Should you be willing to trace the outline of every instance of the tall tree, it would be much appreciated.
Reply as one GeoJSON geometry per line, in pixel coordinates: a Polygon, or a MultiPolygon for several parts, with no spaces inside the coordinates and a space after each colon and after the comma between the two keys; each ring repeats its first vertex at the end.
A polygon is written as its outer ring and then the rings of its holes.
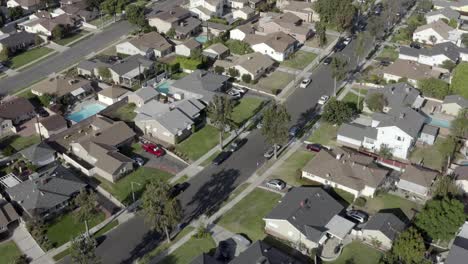
{"type": "Polygon", "coordinates": [[[78,237],[72,240],[70,248],[70,255],[72,263],[79,264],[96,264],[100,263],[100,260],[95,253],[95,249],[97,245],[95,239],[89,236],[84,236],[82,237],[78,237]]]}
{"type": "Polygon", "coordinates": [[[468,109],[463,109],[459,111],[459,112],[456,119],[454,119],[451,123],[451,132],[454,137],[463,138],[468,138],[468,121],[467,123],[468,117],[468,109]]]}
{"type": "Polygon", "coordinates": [[[125,9],[126,16],[128,21],[131,23],[136,25],[142,28],[146,26],[148,22],[147,21],[144,14],[145,10],[144,6],[142,6],[134,4],[129,4],[125,9]]]}
{"type": "Polygon", "coordinates": [[[424,263],[424,258],[425,248],[424,241],[422,237],[415,228],[411,227],[400,234],[395,241],[391,250],[391,251],[386,254],[384,258],[384,262],[390,264],[400,263],[403,264],[419,264],[424,263]]]}
{"type": "Polygon", "coordinates": [[[318,39],[318,43],[320,47],[326,45],[327,41],[326,28],[326,24],[322,22],[317,22],[316,25],[315,29],[316,31],[316,35],[318,39]]]}
{"type": "Polygon", "coordinates": [[[277,153],[276,149],[279,144],[283,144],[287,142],[288,138],[289,122],[291,118],[284,105],[277,104],[275,103],[267,108],[264,112],[263,117],[263,125],[261,129],[262,134],[266,137],[266,141],[274,146],[274,154],[275,160],[277,157],[277,153]]]}
{"type": "Polygon", "coordinates": [[[336,98],[333,98],[325,105],[322,117],[326,121],[333,124],[337,124],[339,125],[350,120],[350,119],[355,113],[355,109],[347,103],[340,101],[336,100],[336,98]]]}
{"type": "Polygon", "coordinates": [[[212,100],[208,105],[207,110],[208,116],[211,122],[219,131],[219,146],[222,151],[223,145],[223,140],[224,132],[227,127],[233,126],[233,122],[231,116],[233,111],[234,105],[232,100],[226,96],[219,96],[215,95],[212,100]]]}
{"type": "Polygon", "coordinates": [[[84,222],[86,227],[86,234],[90,233],[89,232],[88,227],[88,222],[95,213],[96,211],[97,197],[95,193],[93,192],[89,192],[89,193],[85,190],[81,190],[79,194],[75,197],[74,201],[77,206],[79,207],[75,214],[76,220],[79,222],[84,222]]]}
{"type": "Polygon", "coordinates": [[[100,7],[103,1],[104,0],[86,0],[86,2],[91,9],[95,8],[99,10],[100,10],[100,7]]]}
{"type": "Polygon", "coordinates": [[[343,57],[340,57],[334,56],[331,63],[332,75],[333,79],[334,77],[334,95],[336,95],[337,83],[337,81],[343,79],[346,75],[347,71],[346,67],[348,63],[343,57]]]}
{"type": "Polygon", "coordinates": [[[383,30],[385,26],[385,22],[382,16],[371,16],[373,17],[369,18],[367,28],[370,35],[376,39],[380,39],[384,34],[384,30],[383,30]]]}
{"type": "Polygon", "coordinates": [[[181,217],[181,209],[177,200],[170,197],[170,192],[171,186],[166,182],[159,180],[155,180],[148,183],[142,197],[142,206],[145,219],[152,229],[158,232],[164,232],[169,243],[170,241],[170,235],[169,230],[178,223],[181,217]]]}

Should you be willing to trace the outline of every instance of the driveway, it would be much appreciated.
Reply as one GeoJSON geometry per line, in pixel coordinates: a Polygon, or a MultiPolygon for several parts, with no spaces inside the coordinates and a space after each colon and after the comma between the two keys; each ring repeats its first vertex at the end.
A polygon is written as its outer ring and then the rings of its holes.
{"type": "Polygon", "coordinates": [[[158,169],[162,170],[175,175],[184,169],[188,166],[187,164],[166,153],[163,157],[158,157],[150,153],[144,151],[138,154],[138,155],[144,158],[146,162],[144,166],[146,167],[158,169]]]}

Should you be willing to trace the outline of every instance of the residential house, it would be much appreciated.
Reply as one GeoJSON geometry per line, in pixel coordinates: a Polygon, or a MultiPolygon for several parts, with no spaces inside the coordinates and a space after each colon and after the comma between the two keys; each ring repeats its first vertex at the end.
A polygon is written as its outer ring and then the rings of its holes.
{"type": "Polygon", "coordinates": [[[211,22],[209,21],[204,21],[203,24],[202,28],[203,32],[204,33],[208,35],[209,34],[213,36],[219,36],[224,33],[228,32],[230,30],[230,26],[224,24],[211,22]]]}
{"type": "MultiPolygon", "coordinates": [[[[450,248],[449,253],[447,257],[444,262],[446,264],[464,264],[468,258],[468,222],[465,222],[461,228],[454,241],[450,248]]],[[[463,0],[459,1],[465,2],[467,2],[463,0]]]]}
{"type": "Polygon", "coordinates": [[[232,12],[234,20],[235,19],[239,19],[248,20],[252,18],[255,15],[256,11],[250,7],[248,6],[246,6],[239,9],[236,9],[232,12]]]}
{"type": "Polygon", "coordinates": [[[130,91],[121,87],[115,86],[111,86],[98,92],[98,100],[103,103],[107,105],[111,105],[125,98],[130,91]]]}
{"type": "Polygon", "coordinates": [[[314,33],[312,30],[311,24],[303,23],[303,20],[299,17],[292,13],[287,12],[282,14],[274,13],[263,13],[259,21],[258,27],[259,31],[266,34],[273,33],[280,31],[290,35],[294,38],[301,43],[303,43],[307,40],[312,37],[314,33]]]}
{"type": "Polygon", "coordinates": [[[401,78],[407,78],[409,83],[416,87],[418,86],[418,81],[430,78],[439,78],[442,74],[444,72],[439,69],[434,68],[428,65],[418,63],[413,61],[397,59],[396,61],[389,66],[382,69],[383,77],[387,82],[392,81],[398,82],[401,78]]]}
{"type": "Polygon", "coordinates": [[[314,11],[313,2],[315,1],[297,1],[281,0],[276,2],[277,7],[282,11],[285,13],[287,12],[292,13],[301,18],[303,21],[308,23],[320,21],[320,17],[318,13],[314,11]]]}
{"type": "Polygon", "coordinates": [[[246,37],[246,36],[255,34],[255,29],[253,25],[249,23],[247,23],[239,26],[229,31],[229,38],[231,39],[243,41],[246,37]]]}
{"type": "Polygon", "coordinates": [[[293,54],[297,47],[298,41],[284,32],[278,31],[280,32],[271,33],[264,36],[256,35],[249,35],[243,40],[248,43],[254,51],[259,52],[265,55],[269,56],[275,60],[280,62],[286,60],[289,56],[293,54]]]}
{"type": "Polygon", "coordinates": [[[45,217],[59,211],[67,206],[79,192],[87,187],[87,184],[83,182],[71,171],[60,165],[56,165],[34,173],[29,179],[5,190],[12,202],[22,209],[30,217],[45,217]]]}
{"type": "Polygon", "coordinates": [[[3,119],[5,118],[0,117],[0,138],[2,138],[6,136],[11,135],[17,132],[15,127],[13,124],[12,120],[8,119],[3,119]]]}
{"type": "Polygon", "coordinates": [[[203,21],[209,20],[212,17],[221,17],[223,16],[224,8],[223,10],[224,5],[224,1],[222,0],[190,0],[189,7],[190,5],[190,11],[203,21]]]}
{"type": "Polygon", "coordinates": [[[405,169],[398,182],[397,185],[398,188],[418,197],[423,198],[430,198],[430,190],[436,178],[439,173],[420,166],[414,165],[408,165],[405,169]]]}
{"type": "Polygon", "coordinates": [[[214,60],[219,59],[223,59],[227,57],[230,53],[230,51],[228,47],[221,43],[216,43],[212,45],[203,50],[203,55],[209,58],[214,60]]]}
{"type": "Polygon", "coordinates": [[[4,236],[2,235],[7,232],[8,232],[8,228],[14,223],[16,223],[19,221],[20,217],[14,208],[12,204],[3,199],[2,195],[0,195],[0,235],[4,236]]]}
{"type": "Polygon", "coordinates": [[[228,3],[229,6],[233,9],[240,9],[244,7],[245,6],[249,6],[248,4],[248,0],[229,0],[228,3]]]}
{"type": "Polygon", "coordinates": [[[6,2],[6,6],[9,8],[14,8],[19,6],[27,12],[30,13],[34,12],[39,9],[44,7],[44,2],[39,1],[35,0],[9,0],[6,2]]]}
{"type": "Polygon", "coordinates": [[[343,211],[344,207],[322,188],[318,187],[297,187],[287,192],[278,205],[264,218],[265,224],[265,232],[270,235],[289,242],[295,245],[302,245],[309,249],[316,248],[330,240],[343,240],[355,225],[354,223],[338,215],[343,211]]]}
{"type": "Polygon", "coordinates": [[[35,127],[36,133],[40,135],[45,138],[49,138],[52,135],[60,133],[64,131],[68,128],[67,123],[67,122],[61,115],[55,114],[44,118],[35,123],[35,127]]]}
{"type": "Polygon", "coordinates": [[[178,24],[174,26],[175,34],[174,38],[177,39],[186,39],[199,33],[202,31],[201,22],[200,20],[192,17],[189,17],[183,21],[178,24]]]}
{"type": "Polygon", "coordinates": [[[189,264],[223,264],[215,258],[211,256],[206,253],[202,253],[202,254],[193,259],[189,264]]]}
{"type": "Polygon", "coordinates": [[[455,1],[447,0],[434,0],[432,1],[433,5],[433,8],[439,10],[437,9],[442,9],[449,8],[458,12],[462,15],[466,15],[468,14],[467,9],[468,11],[468,1],[466,0],[459,0],[455,1]]]}
{"type": "Polygon", "coordinates": [[[138,36],[126,42],[121,43],[116,45],[116,51],[118,54],[133,55],[138,55],[144,56],[148,58],[155,58],[163,57],[169,54],[173,51],[173,45],[167,41],[165,37],[156,32],[150,32],[145,34],[138,36]]]}
{"type": "MultiPolygon", "coordinates": [[[[0,37],[2,37],[9,34],[14,34],[18,32],[17,27],[16,29],[17,24],[15,23],[10,23],[0,28],[0,37]]],[[[0,7],[0,13],[2,13],[2,7],[0,7]]],[[[3,14],[5,15],[4,12],[3,14]]]]}
{"type": "MultiPolygon", "coordinates": [[[[13,125],[17,125],[24,121],[30,120],[31,118],[35,117],[35,112],[34,107],[28,99],[21,97],[13,97],[9,98],[6,98],[0,101],[0,118],[4,120],[11,120],[13,125]]],[[[4,121],[4,124],[9,126],[9,123],[4,121]]]]}
{"type": "Polygon", "coordinates": [[[450,8],[445,8],[441,9],[437,9],[432,11],[425,14],[426,22],[429,24],[440,20],[444,20],[448,22],[453,20],[457,21],[457,24],[459,24],[460,14],[459,12],[450,8]]]}
{"type": "MultiPolygon", "coordinates": [[[[414,61],[418,63],[441,68],[444,62],[449,61],[453,63],[458,63],[459,59],[463,59],[462,54],[466,54],[465,48],[463,49],[450,42],[443,42],[445,43],[435,44],[431,49],[425,48],[418,49],[402,46],[404,47],[400,47],[399,59],[406,60],[414,61]]],[[[446,69],[440,69],[442,71],[446,69]]]]}
{"type": "Polygon", "coordinates": [[[267,263],[276,264],[283,263],[298,264],[302,264],[302,262],[297,260],[264,241],[258,240],[251,245],[244,251],[228,263],[233,264],[260,263],[267,263]]]}
{"type": "Polygon", "coordinates": [[[52,32],[55,27],[59,25],[62,25],[72,29],[76,28],[81,26],[81,20],[78,16],[72,15],[64,14],[54,17],[51,15],[43,16],[42,14],[46,12],[41,12],[41,16],[38,18],[34,18],[20,24],[18,25],[21,27],[27,32],[35,34],[39,34],[44,35],[48,37],[52,37],[52,32]]]}
{"type": "Polygon", "coordinates": [[[141,55],[137,54],[137,55],[130,56],[117,63],[113,65],[109,68],[112,76],[112,81],[116,84],[127,87],[131,87],[139,81],[140,76],[144,75],[148,71],[152,71],[154,67],[154,62],[148,59],[141,55]]]}
{"type": "Polygon", "coordinates": [[[437,127],[426,124],[422,127],[424,128],[421,130],[420,138],[419,136],[418,141],[419,141],[425,144],[432,145],[434,144],[439,132],[439,128],[437,127]]]}
{"type": "Polygon", "coordinates": [[[181,7],[176,6],[164,11],[158,12],[149,16],[148,19],[149,25],[156,28],[158,32],[166,34],[173,28],[177,25],[184,22],[187,19],[191,17],[191,15],[189,11],[181,7]]]}
{"type": "Polygon", "coordinates": [[[373,113],[369,124],[364,125],[356,123],[342,124],[338,130],[337,139],[338,143],[347,146],[355,148],[363,148],[372,151],[377,152],[384,147],[391,151],[393,157],[406,160],[412,148],[418,139],[421,130],[426,120],[425,116],[419,112],[406,106],[403,106],[390,109],[387,113],[373,113]]]}
{"type": "Polygon", "coordinates": [[[302,177],[310,180],[315,181],[327,186],[340,189],[353,194],[355,198],[359,196],[373,197],[376,190],[382,183],[386,177],[388,171],[380,168],[375,165],[372,158],[347,149],[338,148],[332,151],[322,150],[310,161],[306,165],[302,170],[302,177]]]}
{"type": "Polygon", "coordinates": [[[250,75],[251,80],[253,81],[257,80],[267,73],[272,70],[276,62],[269,57],[258,52],[242,55],[238,57],[231,61],[229,60],[217,60],[214,64],[215,68],[217,66],[222,67],[227,74],[228,69],[232,68],[236,69],[239,73],[238,79],[242,79],[245,74],[250,75]]]}
{"type": "Polygon", "coordinates": [[[266,0],[248,0],[248,6],[249,6],[254,9],[255,9],[261,5],[261,4],[266,3],[266,0]]]}
{"type": "Polygon", "coordinates": [[[441,20],[436,21],[425,25],[420,26],[414,31],[412,39],[414,41],[433,45],[446,42],[451,42],[457,45],[460,45],[460,37],[462,33],[456,29],[451,27],[441,20]]]}
{"type": "Polygon", "coordinates": [[[95,59],[96,60],[86,60],[80,61],[76,67],[78,74],[79,75],[85,77],[92,78],[97,77],[102,79],[99,75],[99,69],[104,68],[110,68],[112,65],[108,63],[95,59]]]}
{"type": "Polygon", "coordinates": [[[380,243],[379,248],[386,250],[391,249],[393,242],[398,236],[401,232],[405,231],[407,219],[403,220],[393,213],[389,212],[379,212],[371,217],[367,224],[363,227],[362,231],[362,235],[364,239],[370,243],[373,243],[373,241],[379,241],[380,243]]]}
{"type": "Polygon", "coordinates": [[[27,148],[20,151],[21,156],[30,162],[34,165],[40,167],[50,164],[56,160],[56,151],[47,144],[46,142],[42,141],[42,142],[32,145],[27,148]]]}
{"type": "Polygon", "coordinates": [[[159,92],[155,89],[151,87],[143,87],[133,92],[128,94],[127,99],[128,97],[128,103],[132,103],[136,105],[137,108],[141,107],[145,104],[154,99],[157,99],[159,95],[159,92]]]}
{"type": "Polygon", "coordinates": [[[195,70],[194,72],[171,84],[170,90],[172,94],[183,94],[183,98],[195,98],[201,100],[207,104],[209,103],[214,95],[225,92],[228,88],[228,81],[230,77],[225,76],[216,74],[202,70],[195,70]]]}
{"type": "Polygon", "coordinates": [[[53,95],[59,98],[70,95],[77,97],[89,94],[94,91],[94,87],[91,81],[84,79],[79,78],[75,79],[59,75],[43,81],[35,85],[31,88],[31,92],[37,96],[41,96],[47,94],[53,95]]]}
{"type": "Polygon", "coordinates": [[[175,53],[180,56],[183,56],[188,57],[192,56],[194,51],[201,51],[202,45],[202,44],[197,41],[193,39],[188,39],[188,40],[179,44],[175,47],[175,53]]]}
{"type": "Polygon", "coordinates": [[[444,99],[442,103],[441,110],[441,112],[449,115],[456,116],[460,113],[461,110],[466,109],[468,108],[468,100],[458,95],[449,95],[444,98],[444,99]]]}
{"type": "Polygon", "coordinates": [[[380,89],[375,89],[369,90],[364,101],[363,107],[363,111],[369,113],[373,112],[368,108],[367,101],[375,94],[380,94],[384,97],[385,104],[382,110],[385,113],[389,112],[393,108],[398,108],[404,106],[408,106],[414,109],[420,109],[426,100],[421,96],[421,92],[417,89],[407,83],[401,82],[402,83],[389,84],[384,87],[380,89]]]}
{"type": "Polygon", "coordinates": [[[10,54],[13,54],[19,51],[28,49],[30,47],[35,44],[35,35],[27,32],[17,32],[19,33],[9,34],[9,35],[5,37],[0,39],[0,52],[5,48],[9,49],[10,54]]]}
{"type": "Polygon", "coordinates": [[[53,11],[54,14],[59,15],[63,14],[74,15],[79,17],[85,22],[89,22],[95,19],[99,16],[99,10],[95,8],[91,8],[88,3],[87,1],[74,1],[73,3],[69,4],[61,4],[61,6],[53,11]]]}
{"type": "Polygon", "coordinates": [[[458,166],[453,172],[453,176],[455,177],[456,183],[462,190],[464,193],[468,193],[468,166],[458,166]]]}

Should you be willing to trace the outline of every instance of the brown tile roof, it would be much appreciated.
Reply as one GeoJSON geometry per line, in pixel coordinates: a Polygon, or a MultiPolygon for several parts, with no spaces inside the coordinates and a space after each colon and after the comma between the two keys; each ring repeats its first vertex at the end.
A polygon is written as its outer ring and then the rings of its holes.
{"type": "Polygon", "coordinates": [[[407,166],[404,172],[399,178],[425,187],[430,187],[435,179],[439,173],[425,168],[414,165],[411,165],[407,166]]]}
{"type": "Polygon", "coordinates": [[[20,116],[30,113],[34,111],[34,107],[30,102],[30,101],[26,99],[21,97],[17,97],[17,98],[8,99],[4,99],[4,100],[0,102],[0,118],[7,119],[14,119],[20,116]]]}
{"type": "Polygon", "coordinates": [[[142,50],[153,49],[160,51],[164,51],[171,48],[172,44],[167,41],[165,37],[156,32],[151,32],[144,34],[133,39],[129,41],[132,44],[142,50]]]}
{"type": "Polygon", "coordinates": [[[38,92],[42,94],[54,94],[59,97],[67,94],[79,88],[82,88],[86,90],[92,88],[90,81],[83,79],[74,79],[68,78],[61,76],[57,76],[57,77],[45,80],[33,86],[32,90],[38,92]]]}
{"type": "Polygon", "coordinates": [[[47,130],[51,131],[55,131],[67,127],[67,123],[65,119],[60,115],[56,114],[57,115],[52,115],[41,120],[40,122],[47,130]]]}
{"type": "Polygon", "coordinates": [[[123,95],[131,91],[128,90],[117,86],[112,86],[99,92],[98,94],[111,98],[118,98],[123,95]]]}

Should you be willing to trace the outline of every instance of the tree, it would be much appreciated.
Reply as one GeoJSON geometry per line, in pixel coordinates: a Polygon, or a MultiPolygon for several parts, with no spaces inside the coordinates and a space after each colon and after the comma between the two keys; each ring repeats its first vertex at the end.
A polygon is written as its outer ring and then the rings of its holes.
{"type": "Polygon", "coordinates": [[[237,69],[233,68],[229,68],[228,71],[229,76],[232,76],[230,77],[235,78],[239,76],[239,71],[237,69]]]}
{"type": "Polygon", "coordinates": [[[393,156],[392,151],[393,151],[389,146],[385,144],[381,144],[379,151],[379,154],[382,158],[387,159],[391,159],[393,156]]]}
{"type": "Polygon", "coordinates": [[[77,221],[80,222],[84,222],[86,226],[86,233],[88,234],[89,231],[87,221],[90,220],[96,211],[97,197],[95,193],[93,192],[88,193],[86,190],[81,190],[79,194],[75,197],[74,202],[80,208],[76,211],[75,216],[77,221]]]}
{"type": "Polygon", "coordinates": [[[434,185],[433,184],[432,193],[433,197],[442,198],[447,197],[452,198],[459,197],[462,195],[462,191],[455,181],[455,178],[451,176],[445,175],[447,176],[442,176],[438,178],[434,185]]]}
{"type": "Polygon", "coordinates": [[[215,73],[220,74],[224,73],[225,70],[224,67],[218,65],[217,64],[214,68],[215,73]]]}
{"type": "Polygon", "coordinates": [[[415,223],[416,227],[423,231],[431,240],[440,240],[447,241],[454,237],[459,228],[465,222],[464,205],[459,200],[452,198],[445,197],[441,199],[429,200],[423,210],[416,216],[415,223]]]}
{"type": "Polygon", "coordinates": [[[107,0],[103,2],[102,2],[100,6],[101,11],[102,10],[109,15],[115,15],[117,11],[117,1],[115,0],[107,0]]]}
{"type": "Polygon", "coordinates": [[[452,62],[454,61],[449,60],[445,60],[442,64],[441,67],[446,69],[450,71],[451,71],[456,67],[456,63],[452,62]]]}
{"type": "Polygon", "coordinates": [[[112,76],[110,71],[109,68],[105,67],[100,67],[99,66],[98,71],[99,76],[105,80],[110,80],[112,76]]]}
{"type": "Polygon", "coordinates": [[[451,88],[452,93],[460,95],[466,99],[468,99],[468,63],[464,62],[462,62],[456,66],[452,73],[451,88]]]}
{"type": "Polygon", "coordinates": [[[65,26],[61,24],[55,26],[52,31],[52,38],[55,40],[59,40],[64,38],[67,34],[65,26]]]}
{"type": "Polygon", "coordinates": [[[384,35],[384,31],[383,29],[385,26],[385,22],[382,16],[372,16],[369,20],[367,27],[368,31],[370,35],[377,39],[379,39],[384,35]]]}
{"type": "Polygon", "coordinates": [[[38,46],[39,46],[44,43],[44,39],[39,35],[35,35],[35,45],[38,46]]]}
{"type": "Polygon", "coordinates": [[[366,98],[366,104],[369,109],[374,112],[382,112],[384,107],[387,105],[387,102],[384,95],[381,93],[374,93],[372,94],[366,98]]]}
{"type": "Polygon", "coordinates": [[[429,79],[425,79],[418,81],[418,86],[424,95],[428,97],[432,97],[440,99],[442,99],[450,93],[450,91],[449,84],[444,81],[437,78],[427,78],[429,79]]]}
{"type": "Polygon", "coordinates": [[[86,2],[89,8],[93,9],[95,8],[99,10],[101,6],[101,5],[103,2],[103,0],[86,0],[86,2]]]}
{"type": "Polygon", "coordinates": [[[366,48],[365,45],[367,37],[367,34],[364,32],[359,32],[357,36],[355,48],[355,52],[357,57],[357,66],[359,67],[361,56],[363,56],[366,50],[364,49],[366,48]]]}
{"type": "Polygon", "coordinates": [[[24,13],[23,8],[20,6],[15,6],[17,7],[9,8],[8,9],[11,20],[16,20],[22,17],[24,13]]]}
{"type": "Polygon", "coordinates": [[[17,256],[14,260],[13,264],[29,264],[29,258],[24,254],[20,254],[22,255],[17,256]]]}
{"type": "Polygon", "coordinates": [[[274,154],[275,160],[277,157],[277,151],[276,149],[279,144],[283,144],[288,141],[289,131],[289,122],[291,118],[284,105],[277,104],[275,103],[267,108],[264,112],[263,117],[263,125],[261,129],[262,134],[265,136],[266,140],[269,144],[273,145],[274,149],[274,154]]]}
{"type": "Polygon", "coordinates": [[[466,47],[468,47],[468,33],[465,33],[461,35],[461,40],[462,44],[466,47]]]}
{"type": "Polygon", "coordinates": [[[134,24],[142,28],[143,27],[148,23],[146,19],[145,20],[145,16],[144,12],[145,12],[144,6],[133,4],[126,6],[125,11],[127,19],[130,23],[134,24]]]}
{"type": "Polygon", "coordinates": [[[451,123],[451,133],[454,137],[463,138],[468,138],[468,121],[467,123],[468,117],[468,109],[462,109],[458,114],[456,119],[454,119],[451,123]]]}
{"type": "Polygon", "coordinates": [[[448,137],[446,138],[441,140],[439,144],[437,146],[437,150],[439,153],[439,154],[443,161],[447,161],[450,157],[452,157],[454,152],[456,148],[457,142],[455,138],[453,137],[448,137]]]}
{"type": "Polygon", "coordinates": [[[316,27],[315,28],[316,32],[316,36],[318,39],[318,43],[320,47],[322,47],[327,44],[326,26],[326,24],[320,21],[316,23],[316,27]]]}
{"type": "Polygon", "coordinates": [[[456,29],[457,27],[458,29],[458,23],[457,19],[453,19],[453,18],[449,20],[448,25],[451,27],[456,29]]]}
{"type": "Polygon", "coordinates": [[[175,28],[172,27],[166,34],[167,37],[169,38],[173,38],[177,35],[176,34],[175,28]]]}
{"type": "Polygon", "coordinates": [[[44,94],[40,96],[39,95],[39,100],[42,105],[46,107],[50,105],[50,104],[55,98],[55,96],[51,94],[47,93],[44,94]]]}
{"type": "Polygon", "coordinates": [[[334,95],[336,95],[337,81],[342,79],[346,76],[347,70],[346,72],[346,67],[348,62],[344,58],[335,56],[335,58],[334,56],[331,63],[332,75],[333,79],[334,77],[334,95]]]}
{"type": "Polygon", "coordinates": [[[219,130],[219,146],[222,151],[223,145],[223,135],[226,128],[232,126],[233,124],[231,117],[233,111],[234,105],[232,100],[226,96],[219,96],[215,95],[212,100],[209,104],[207,108],[207,112],[211,123],[219,130]]]}
{"type": "Polygon", "coordinates": [[[251,75],[249,74],[243,74],[241,78],[242,78],[242,81],[246,83],[250,83],[252,80],[251,75]]]}
{"type": "Polygon", "coordinates": [[[351,106],[345,102],[336,100],[336,98],[332,98],[325,106],[323,111],[322,118],[329,123],[341,125],[343,123],[349,121],[351,117],[355,114],[355,109],[351,106]]]}
{"type": "Polygon", "coordinates": [[[145,219],[152,229],[158,232],[164,232],[169,243],[170,241],[170,235],[169,230],[178,223],[181,217],[181,209],[178,201],[170,196],[171,185],[161,180],[153,180],[146,185],[146,188],[142,196],[142,206],[145,219]]]}
{"type": "Polygon", "coordinates": [[[6,47],[4,47],[0,52],[0,62],[5,62],[9,60],[10,52],[10,50],[6,47]]]}
{"type": "Polygon", "coordinates": [[[89,236],[84,236],[82,237],[77,237],[71,241],[70,252],[70,256],[72,263],[81,264],[97,264],[101,262],[95,253],[95,249],[97,245],[96,240],[89,236]]]}
{"type": "Polygon", "coordinates": [[[349,28],[352,24],[356,11],[352,0],[317,0],[314,4],[314,8],[316,12],[320,15],[320,19],[323,23],[336,25],[339,31],[343,31],[349,28]]]}
{"type": "Polygon", "coordinates": [[[411,227],[400,234],[394,242],[391,250],[386,254],[384,258],[384,262],[391,264],[399,263],[404,264],[419,264],[423,263],[424,259],[425,247],[423,238],[415,228],[411,227]]]}

